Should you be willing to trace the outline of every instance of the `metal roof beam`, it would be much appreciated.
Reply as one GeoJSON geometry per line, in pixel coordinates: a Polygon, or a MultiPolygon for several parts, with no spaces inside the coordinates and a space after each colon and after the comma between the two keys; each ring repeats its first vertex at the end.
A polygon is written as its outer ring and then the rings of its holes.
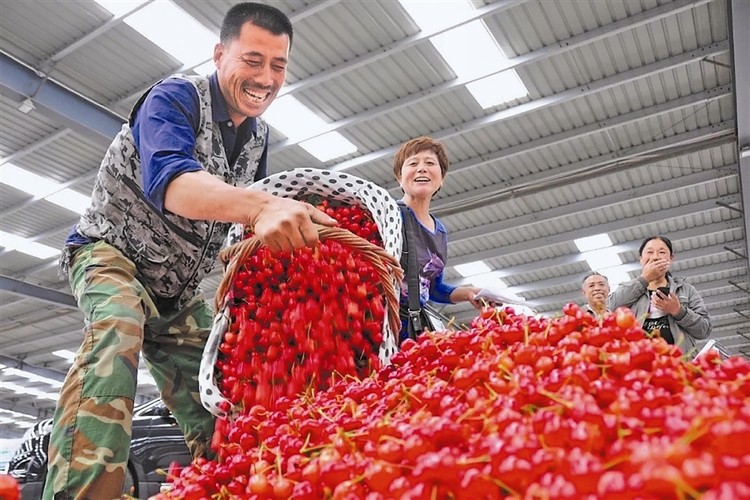
{"type": "Polygon", "coordinates": [[[570,216],[592,210],[599,210],[619,204],[646,198],[651,196],[664,194],[722,180],[729,180],[736,177],[737,164],[733,164],[714,168],[678,177],[666,179],[655,183],[633,187],[633,188],[583,200],[540,211],[506,219],[450,233],[449,246],[474,238],[487,236],[508,230],[570,216]]]}
{"type": "Polygon", "coordinates": [[[739,164],[744,219],[745,223],[746,256],[750,256],[750,28],[750,3],[746,0],[727,0],[728,8],[731,46],[732,68],[732,74],[734,85],[736,133],[737,141],[737,152],[739,164]]]}
{"type": "MultiPolygon", "coordinates": [[[[571,265],[585,260],[585,256],[581,253],[576,253],[560,256],[496,270],[491,273],[492,276],[500,278],[557,267],[571,265]]],[[[736,219],[709,225],[698,226],[670,233],[670,239],[676,244],[681,241],[712,235],[722,235],[726,232],[741,226],[741,219],[736,219]]],[[[642,241],[638,240],[613,245],[612,250],[619,253],[637,251],[642,241]]],[[[457,280],[450,280],[453,284],[465,282],[457,280]]],[[[731,242],[728,246],[732,246],[731,242]]]]}
{"type": "Polygon", "coordinates": [[[113,112],[54,81],[38,75],[35,70],[21,63],[4,53],[0,52],[0,92],[19,102],[32,95],[36,110],[45,116],[75,131],[101,145],[108,145],[125,120],[113,112]]]}
{"type": "MultiPolygon", "coordinates": [[[[729,51],[729,42],[725,40],[633,69],[557,93],[492,113],[483,117],[468,121],[430,134],[434,140],[443,140],[499,122],[520,116],[530,112],[549,107],[553,105],[596,94],[602,91],[636,80],[693,63],[703,58],[717,55],[729,51]]],[[[332,166],[328,170],[337,171],[349,170],[393,155],[400,148],[400,144],[359,156],[332,166]]]]}
{"type": "Polygon", "coordinates": [[[630,229],[634,227],[662,222],[671,219],[713,210],[729,210],[716,204],[718,200],[728,205],[737,205],[740,201],[739,195],[731,195],[715,199],[710,199],[626,218],[563,232],[545,237],[533,239],[513,244],[481,251],[450,257],[450,266],[499,257],[521,252],[527,252],[532,249],[570,243],[579,238],[597,234],[630,229]]]}
{"type": "Polygon", "coordinates": [[[615,172],[620,173],[624,171],[664,161],[732,142],[731,133],[734,123],[730,120],[613,152],[526,175],[508,183],[511,187],[499,189],[492,185],[453,195],[437,200],[431,212],[440,217],[460,213],[526,195],[537,194],[559,187],[562,182],[568,185],[603,176],[615,172]]]}
{"type": "Polygon", "coordinates": [[[124,18],[142,9],[155,0],[147,0],[136,6],[131,10],[123,14],[113,17],[100,26],[54,54],[47,58],[38,65],[41,71],[48,73],[59,61],[79,48],[112,29],[120,25],[124,18]]]}
{"type": "Polygon", "coordinates": [[[75,299],[72,295],[55,290],[28,283],[6,276],[0,276],[0,290],[7,291],[19,295],[31,297],[46,302],[63,307],[77,309],[78,307],[75,299]]]}
{"type": "MultiPolygon", "coordinates": [[[[707,0],[694,1],[690,0],[677,0],[591,30],[508,60],[506,65],[494,74],[513,69],[517,69],[558,55],[594,42],[679,13],[696,7],[707,2],[707,0]]],[[[367,110],[350,117],[331,123],[316,135],[320,135],[362,123],[400,108],[430,99],[490,75],[485,75],[481,77],[457,78],[402,97],[367,110]]],[[[292,84],[292,89],[287,88],[286,92],[298,92],[330,79],[338,74],[325,72],[292,84]]],[[[273,153],[290,147],[298,143],[287,139],[271,146],[270,152],[273,153]]],[[[360,57],[366,58],[370,53],[360,57]]],[[[337,66],[328,71],[336,70],[337,66]]]]}
{"type": "MultiPolygon", "coordinates": [[[[450,174],[468,170],[519,155],[524,154],[575,139],[580,139],[590,135],[607,131],[617,127],[702,104],[708,103],[732,94],[731,84],[706,90],[620,115],[615,116],[603,121],[596,121],[589,124],[508,147],[477,157],[463,160],[450,166],[450,174]]],[[[395,180],[384,186],[388,191],[395,195],[399,193],[399,185],[395,180]]],[[[509,181],[504,188],[508,189],[514,188],[513,183],[509,181]]]]}
{"type": "Polygon", "coordinates": [[[0,363],[10,368],[16,368],[35,375],[51,379],[59,382],[63,382],[66,374],[49,368],[27,364],[22,360],[0,354],[0,363]]]}

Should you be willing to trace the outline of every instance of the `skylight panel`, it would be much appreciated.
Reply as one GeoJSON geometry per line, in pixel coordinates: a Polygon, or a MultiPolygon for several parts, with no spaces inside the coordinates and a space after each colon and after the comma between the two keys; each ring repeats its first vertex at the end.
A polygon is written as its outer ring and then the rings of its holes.
{"type": "Polygon", "coordinates": [[[503,290],[508,288],[508,285],[493,272],[470,276],[471,284],[476,287],[494,290],[503,290]]]}
{"type": "Polygon", "coordinates": [[[467,84],[466,87],[482,107],[484,109],[493,107],[524,97],[528,95],[528,90],[522,82],[515,70],[509,70],[494,74],[467,84]]]}
{"type": "Polygon", "coordinates": [[[110,12],[116,17],[119,17],[125,15],[144,3],[147,0],[95,0],[98,4],[110,12]]]}
{"type": "Polygon", "coordinates": [[[587,252],[583,252],[586,261],[592,270],[601,270],[617,266],[622,265],[622,261],[618,253],[611,249],[606,248],[587,252]]]}
{"type": "Polygon", "coordinates": [[[0,246],[4,248],[8,251],[14,250],[41,259],[47,259],[60,254],[60,250],[49,246],[34,242],[32,242],[22,237],[2,231],[0,231],[0,246]]]}
{"type": "Polygon", "coordinates": [[[457,75],[462,78],[478,78],[500,70],[505,66],[506,60],[483,21],[477,20],[435,36],[429,39],[457,75]]]}
{"type": "Polygon", "coordinates": [[[431,0],[401,0],[402,5],[422,31],[432,31],[447,27],[453,24],[458,19],[464,19],[474,10],[473,6],[468,0],[457,0],[438,2],[431,0]]]}
{"type": "Polygon", "coordinates": [[[315,135],[316,131],[322,130],[326,128],[326,122],[319,116],[291,95],[286,95],[275,100],[269,107],[263,115],[263,118],[277,130],[283,134],[292,142],[296,142],[315,135]]]}
{"type": "Polygon", "coordinates": [[[0,169],[0,182],[25,192],[33,196],[39,200],[58,190],[58,183],[52,180],[18,167],[11,163],[4,163],[0,169]]]}
{"type": "Polygon", "coordinates": [[[67,188],[60,189],[60,184],[52,180],[18,167],[10,163],[5,163],[0,170],[0,182],[11,186],[32,195],[36,199],[44,199],[81,215],[90,204],[90,197],[81,194],[71,189],[67,188]]]}
{"type": "Polygon", "coordinates": [[[611,290],[616,289],[619,284],[626,282],[631,280],[628,271],[621,266],[618,266],[607,269],[602,269],[599,271],[602,275],[606,276],[611,290]]]}
{"type": "Polygon", "coordinates": [[[169,0],[156,0],[134,13],[125,17],[123,21],[186,66],[192,66],[202,63],[211,57],[214,47],[218,40],[218,36],[198,22],[169,0]]]}
{"type": "MultiPolygon", "coordinates": [[[[508,64],[508,60],[484,22],[479,19],[431,37],[431,42],[460,79],[475,80],[467,84],[467,89],[484,109],[496,106],[528,95],[528,91],[515,70],[502,71],[508,64]]],[[[401,4],[423,31],[434,31],[456,23],[467,18],[474,8],[469,1],[452,1],[442,2],[401,0],[401,4]]]]}
{"type": "Polygon", "coordinates": [[[593,236],[575,239],[574,242],[580,253],[581,252],[585,252],[613,246],[613,244],[610,237],[605,233],[604,233],[593,236]]]}
{"type": "Polygon", "coordinates": [[[45,199],[50,202],[79,214],[83,214],[86,209],[90,206],[91,202],[90,198],[71,189],[63,189],[63,190],[48,196],[45,199]]]}
{"type": "Polygon", "coordinates": [[[454,266],[455,270],[464,277],[471,277],[483,274],[489,273],[493,270],[489,266],[482,261],[472,262],[473,263],[462,264],[454,266]]]}
{"type": "Polygon", "coordinates": [[[342,135],[337,132],[331,132],[299,143],[299,146],[315,157],[321,162],[325,162],[357,151],[357,147],[342,135]]]}

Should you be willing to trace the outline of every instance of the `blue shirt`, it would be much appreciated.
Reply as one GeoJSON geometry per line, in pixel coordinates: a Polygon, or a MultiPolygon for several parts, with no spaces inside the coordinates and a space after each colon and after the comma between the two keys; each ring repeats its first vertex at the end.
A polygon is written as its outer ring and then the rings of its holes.
{"type": "MultiPolygon", "coordinates": [[[[193,84],[183,78],[168,78],[156,84],[136,105],[130,123],[135,143],[140,156],[144,194],[163,213],[165,193],[169,182],[183,173],[204,170],[203,166],[194,158],[195,139],[200,122],[200,106],[198,94],[193,84]]],[[[216,72],[209,77],[212,106],[212,120],[219,124],[226,156],[230,164],[234,164],[245,144],[258,132],[255,118],[246,119],[239,127],[235,127],[230,118],[226,102],[220,91],[216,72]]],[[[94,241],[79,234],[74,226],[65,245],[82,245],[94,241]]],[[[265,178],[267,171],[268,139],[266,148],[259,163],[255,179],[265,178]]]]}

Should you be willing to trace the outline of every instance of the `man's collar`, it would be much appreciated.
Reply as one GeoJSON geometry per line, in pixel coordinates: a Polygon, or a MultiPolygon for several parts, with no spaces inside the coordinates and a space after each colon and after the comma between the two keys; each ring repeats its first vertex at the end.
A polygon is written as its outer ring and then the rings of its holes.
{"type": "MultiPolygon", "coordinates": [[[[213,72],[209,77],[209,82],[212,106],[212,121],[220,123],[225,123],[231,121],[228,111],[227,105],[219,86],[217,72],[213,72]]],[[[251,120],[250,127],[253,135],[257,135],[257,122],[256,118],[248,118],[251,120]]]]}

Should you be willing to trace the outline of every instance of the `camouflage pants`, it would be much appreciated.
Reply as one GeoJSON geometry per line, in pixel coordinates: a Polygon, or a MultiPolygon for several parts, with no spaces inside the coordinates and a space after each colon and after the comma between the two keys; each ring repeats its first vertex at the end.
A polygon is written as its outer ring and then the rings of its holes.
{"type": "Polygon", "coordinates": [[[140,351],[158,387],[162,398],[179,423],[193,456],[209,455],[214,422],[212,417],[200,404],[198,374],[201,355],[212,324],[212,310],[200,293],[182,310],[159,311],[147,289],[136,279],[134,264],[112,246],[100,241],[82,247],[74,256],[69,275],[71,287],[85,318],[84,339],[63,385],[55,414],[49,449],[49,469],[43,499],[71,499],[110,500],[121,496],[129,456],[133,405],[140,351]]]}

